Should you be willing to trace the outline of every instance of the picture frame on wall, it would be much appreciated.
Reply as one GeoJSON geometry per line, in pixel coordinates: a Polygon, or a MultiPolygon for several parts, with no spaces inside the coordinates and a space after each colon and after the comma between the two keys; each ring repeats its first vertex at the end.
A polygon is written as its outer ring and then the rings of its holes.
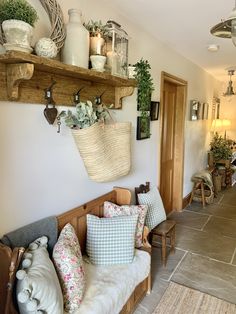
{"type": "Polygon", "coordinates": [[[136,138],[137,140],[141,140],[145,139],[150,138],[150,118],[149,116],[145,117],[139,117],[141,116],[137,117],[137,129],[136,138]]]}
{"type": "Polygon", "coordinates": [[[209,104],[207,103],[203,103],[202,118],[202,119],[207,120],[208,119],[209,109],[209,104]]]}
{"type": "Polygon", "coordinates": [[[199,119],[200,107],[200,102],[196,100],[191,100],[190,103],[190,119],[191,121],[195,121],[199,119]]]}
{"type": "Polygon", "coordinates": [[[150,115],[151,121],[153,121],[158,120],[159,116],[159,110],[160,102],[158,101],[151,101],[150,111],[150,115]]]}
{"type": "Polygon", "coordinates": [[[220,115],[220,98],[217,97],[213,97],[212,106],[212,120],[217,119],[219,119],[220,115]]]}

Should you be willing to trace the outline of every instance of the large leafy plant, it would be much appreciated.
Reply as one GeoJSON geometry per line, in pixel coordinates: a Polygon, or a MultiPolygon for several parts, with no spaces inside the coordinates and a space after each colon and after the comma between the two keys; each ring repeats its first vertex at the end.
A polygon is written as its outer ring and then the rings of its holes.
{"type": "Polygon", "coordinates": [[[148,111],[150,110],[151,95],[153,90],[154,90],[154,86],[152,77],[150,73],[151,67],[148,61],[142,59],[135,64],[134,63],[135,70],[134,68],[135,73],[134,78],[136,79],[137,83],[138,92],[137,96],[138,108],[141,112],[141,116],[145,117],[149,115],[148,111]]]}
{"type": "Polygon", "coordinates": [[[1,0],[0,3],[0,21],[1,23],[6,20],[13,19],[20,20],[25,22],[33,26],[38,19],[38,15],[36,10],[25,0],[1,0]]]}
{"type": "Polygon", "coordinates": [[[210,149],[213,155],[214,160],[217,161],[222,160],[220,159],[226,160],[231,158],[232,156],[231,146],[232,144],[232,140],[226,139],[225,139],[217,133],[216,133],[210,143],[210,149]]]}
{"type": "Polygon", "coordinates": [[[108,117],[109,116],[108,109],[102,104],[97,105],[93,105],[91,101],[86,101],[88,102],[80,102],[80,103],[76,105],[75,112],[70,111],[72,110],[64,111],[60,112],[60,117],[64,118],[64,120],[67,126],[71,128],[79,129],[83,129],[89,127],[95,123],[97,122],[101,122],[105,121],[108,117]]]}

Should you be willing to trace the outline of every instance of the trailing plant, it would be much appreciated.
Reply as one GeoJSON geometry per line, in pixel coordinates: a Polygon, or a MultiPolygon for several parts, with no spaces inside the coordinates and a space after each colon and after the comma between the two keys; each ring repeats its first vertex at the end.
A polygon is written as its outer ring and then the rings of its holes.
{"type": "Polygon", "coordinates": [[[104,25],[101,20],[97,21],[90,20],[88,23],[84,23],[85,28],[89,31],[90,35],[90,37],[94,37],[99,35],[100,33],[101,37],[106,37],[106,36],[108,33],[109,28],[108,27],[105,23],[104,25]]]}
{"type": "Polygon", "coordinates": [[[60,117],[64,118],[64,120],[67,126],[71,128],[79,129],[83,129],[89,127],[97,122],[103,122],[108,118],[109,114],[108,110],[106,106],[102,104],[97,105],[93,105],[91,101],[86,101],[88,102],[80,102],[80,103],[76,105],[76,106],[74,114],[71,110],[65,111],[60,112],[60,117]]]}
{"type": "Polygon", "coordinates": [[[134,77],[137,81],[138,94],[137,95],[138,108],[141,112],[141,116],[145,117],[149,115],[150,114],[146,112],[151,110],[150,109],[151,95],[154,88],[153,80],[150,73],[150,71],[151,67],[148,61],[146,60],[141,59],[140,61],[135,64],[134,63],[135,70],[134,68],[135,73],[134,77]]]}
{"type": "Polygon", "coordinates": [[[225,160],[230,159],[232,156],[231,146],[233,141],[228,139],[225,139],[217,133],[216,133],[210,143],[210,149],[213,155],[214,160],[217,161],[222,159],[225,160]]]}
{"type": "Polygon", "coordinates": [[[38,15],[36,10],[25,0],[1,0],[0,3],[0,21],[1,23],[6,20],[13,19],[20,20],[25,22],[33,26],[38,19],[38,15]]]}

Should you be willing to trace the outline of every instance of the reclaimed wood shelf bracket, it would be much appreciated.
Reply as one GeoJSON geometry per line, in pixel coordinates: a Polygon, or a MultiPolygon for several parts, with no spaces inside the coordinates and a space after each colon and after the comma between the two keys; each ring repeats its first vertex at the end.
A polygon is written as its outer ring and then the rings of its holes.
{"type": "Polygon", "coordinates": [[[137,82],[133,79],[129,79],[113,76],[108,73],[95,71],[65,64],[59,61],[41,57],[21,52],[10,51],[0,56],[0,85],[4,87],[0,89],[0,100],[6,101],[11,100],[27,103],[38,104],[45,104],[44,91],[54,80],[56,83],[54,90],[54,95],[56,104],[62,106],[74,106],[73,99],[73,95],[81,88],[80,96],[82,102],[88,100],[94,101],[98,96],[102,95],[102,102],[114,109],[122,109],[122,98],[132,95],[137,82]]]}
{"type": "Polygon", "coordinates": [[[34,70],[34,65],[29,63],[19,63],[17,64],[7,64],[6,69],[7,92],[8,98],[11,100],[16,100],[18,99],[19,91],[19,87],[20,83],[24,80],[28,80],[32,78],[34,70]]]}

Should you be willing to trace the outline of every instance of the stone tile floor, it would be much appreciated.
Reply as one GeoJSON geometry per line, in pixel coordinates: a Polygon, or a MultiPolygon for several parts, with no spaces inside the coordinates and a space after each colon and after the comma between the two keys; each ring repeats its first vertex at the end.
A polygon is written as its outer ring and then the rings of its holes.
{"type": "Polygon", "coordinates": [[[169,254],[166,267],[161,266],[161,252],[160,247],[153,248],[152,259],[152,293],[141,302],[135,312],[135,314],[151,314],[154,310],[166,289],[171,281],[193,288],[236,304],[236,186],[221,192],[214,201],[214,203],[203,208],[200,203],[194,202],[180,213],[172,213],[169,217],[177,221],[176,240],[176,249],[175,254],[169,254]]]}

